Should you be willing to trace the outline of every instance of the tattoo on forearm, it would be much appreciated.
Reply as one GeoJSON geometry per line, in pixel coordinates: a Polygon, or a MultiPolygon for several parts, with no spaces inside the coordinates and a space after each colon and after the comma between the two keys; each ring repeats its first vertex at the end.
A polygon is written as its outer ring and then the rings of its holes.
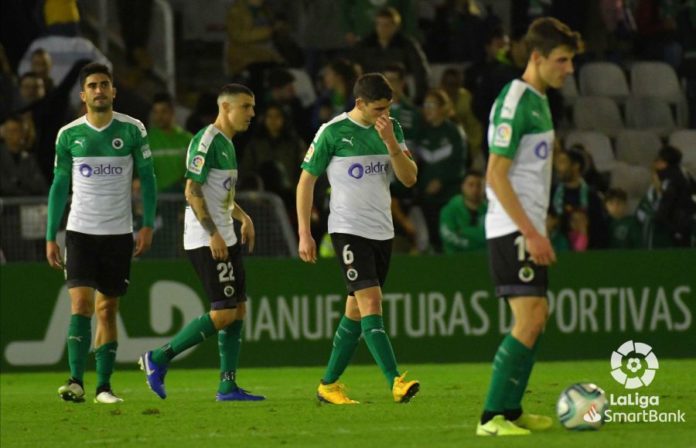
{"type": "Polygon", "coordinates": [[[190,194],[189,203],[196,217],[202,226],[211,236],[217,231],[217,227],[212,219],[204,197],[201,184],[191,181],[189,190],[190,194]]]}

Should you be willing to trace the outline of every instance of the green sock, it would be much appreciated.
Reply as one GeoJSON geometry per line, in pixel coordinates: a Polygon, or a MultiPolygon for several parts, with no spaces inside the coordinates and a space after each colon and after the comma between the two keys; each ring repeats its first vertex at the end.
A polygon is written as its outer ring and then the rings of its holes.
{"type": "Polygon", "coordinates": [[[542,335],[540,334],[531,350],[529,355],[524,360],[519,373],[518,383],[514,387],[512,391],[508,396],[505,403],[505,410],[521,410],[521,403],[524,396],[531,373],[536,360],[536,356],[542,335]]]}
{"type": "Polygon", "coordinates": [[[515,387],[522,381],[523,371],[531,355],[532,351],[510,334],[505,336],[499,347],[494,359],[492,376],[485,404],[485,411],[489,412],[502,413],[506,408],[506,404],[512,394],[515,387]]]}
{"type": "Polygon", "coordinates": [[[361,322],[350,319],[344,315],[339,323],[334,336],[333,342],[333,346],[328,364],[322,380],[323,384],[330,384],[336,382],[346,369],[358,345],[361,332],[361,322]]]}
{"type": "Polygon", "coordinates": [[[191,322],[172,338],[171,342],[152,352],[152,360],[158,364],[167,364],[177,355],[185,350],[202,342],[216,332],[214,325],[210,316],[206,313],[191,322]]]}
{"type": "Polygon", "coordinates": [[[238,387],[236,383],[236,373],[238,366],[241,347],[242,331],[244,320],[236,320],[227,327],[218,332],[218,344],[220,359],[220,366],[221,378],[218,390],[219,393],[224,394],[230,393],[238,387]]]}
{"type": "Polygon", "coordinates": [[[118,344],[115,340],[102,345],[95,350],[97,381],[97,389],[103,386],[110,386],[110,378],[113,372],[118,344]]]}
{"type": "Polygon", "coordinates": [[[91,318],[75,314],[71,316],[68,333],[67,344],[69,365],[72,378],[82,383],[84,374],[87,357],[91,344],[91,318]]]}
{"type": "Polygon", "coordinates": [[[370,351],[373,357],[379,366],[387,380],[390,387],[392,387],[394,378],[399,376],[394,353],[388,336],[384,328],[383,319],[381,315],[370,315],[362,318],[361,323],[361,327],[363,331],[363,336],[370,351]]]}

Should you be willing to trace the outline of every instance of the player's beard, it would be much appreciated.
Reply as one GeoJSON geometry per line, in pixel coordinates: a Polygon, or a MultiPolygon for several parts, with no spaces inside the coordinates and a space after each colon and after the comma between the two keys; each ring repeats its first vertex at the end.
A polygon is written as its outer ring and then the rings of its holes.
{"type": "Polygon", "coordinates": [[[111,101],[105,101],[101,103],[97,103],[97,100],[96,100],[92,102],[90,109],[95,112],[102,113],[111,110],[113,102],[111,101]]]}

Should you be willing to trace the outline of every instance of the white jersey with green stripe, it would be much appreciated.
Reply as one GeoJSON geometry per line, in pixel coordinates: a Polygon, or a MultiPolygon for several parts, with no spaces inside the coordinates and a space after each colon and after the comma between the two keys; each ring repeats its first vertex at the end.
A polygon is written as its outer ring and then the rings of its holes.
{"type": "Polygon", "coordinates": [[[61,128],[57,134],[55,163],[56,169],[71,175],[73,188],[73,195],[66,230],[95,235],[109,235],[132,233],[132,205],[131,198],[134,160],[138,167],[152,163],[151,154],[144,125],[138,120],[124,114],[113,112],[113,119],[102,128],[97,128],[88,122],[84,115],[61,128]]]}
{"type": "MultiPolygon", "coordinates": [[[[376,240],[386,240],[394,237],[391,209],[391,196],[389,188],[392,173],[391,160],[386,146],[373,126],[366,126],[353,121],[347,113],[342,113],[320,127],[305,157],[302,168],[314,176],[319,176],[326,171],[331,187],[328,233],[345,233],[376,240]]],[[[391,118],[396,139],[404,152],[409,153],[404,143],[403,131],[397,120],[391,118]]]]}
{"type": "MultiPolygon", "coordinates": [[[[234,207],[235,189],[238,175],[236,153],[234,144],[223,132],[213,125],[208,125],[195,135],[188,146],[186,170],[185,177],[201,184],[203,195],[212,219],[228,247],[236,244],[237,240],[234,230],[232,212],[234,207]]],[[[188,250],[210,246],[210,236],[197,219],[190,206],[187,206],[185,212],[184,248],[188,250]]]]}
{"type": "MultiPolygon", "coordinates": [[[[490,153],[514,160],[507,175],[525,212],[539,233],[546,235],[545,221],[549,204],[552,168],[552,159],[554,135],[553,124],[547,97],[522,80],[514,80],[505,86],[497,98],[491,110],[488,137],[490,153]]],[[[489,204],[486,219],[486,235],[488,239],[506,235],[520,230],[503,208],[491,187],[487,184],[486,191],[489,204]]]]}

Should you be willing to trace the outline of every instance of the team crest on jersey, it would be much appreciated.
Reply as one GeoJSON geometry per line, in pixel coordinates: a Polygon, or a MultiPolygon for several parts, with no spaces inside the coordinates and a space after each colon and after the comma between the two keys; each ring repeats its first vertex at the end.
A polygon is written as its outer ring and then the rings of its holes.
{"type": "Polygon", "coordinates": [[[531,282],[534,278],[535,274],[533,268],[527,265],[524,265],[519,271],[518,276],[520,280],[526,283],[527,283],[531,282]]]}
{"type": "Polygon", "coordinates": [[[350,267],[346,272],[346,275],[349,280],[351,281],[355,281],[358,277],[358,271],[354,268],[350,267]]]}
{"type": "Polygon", "coordinates": [[[123,140],[121,138],[117,137],[112,140],[112,146],[113,148],[118,150],[123,148],[124,144],[123,140]]]}
{"type": "Polygon", "coordinates": [[[311,159],[314,153],[314,148],[313,144],[311,144],[305,156],[304,161],[305,162],[309,162],[311,159]]]}
{"type": "Polygon", "coordinates": [[[493,143],[495,146],[506,147],[510,145],[512,134],[512,128],[510,124],[506,123],[501,123],[495,128],[493,143]]]}
{"type": "Polygon", "coordinates": [[[197,174],[201,174],[205,159],[202,155],[197,155],[192,158],[192,159],[190,163],[189,169],[192,173],[197,174]]]}

